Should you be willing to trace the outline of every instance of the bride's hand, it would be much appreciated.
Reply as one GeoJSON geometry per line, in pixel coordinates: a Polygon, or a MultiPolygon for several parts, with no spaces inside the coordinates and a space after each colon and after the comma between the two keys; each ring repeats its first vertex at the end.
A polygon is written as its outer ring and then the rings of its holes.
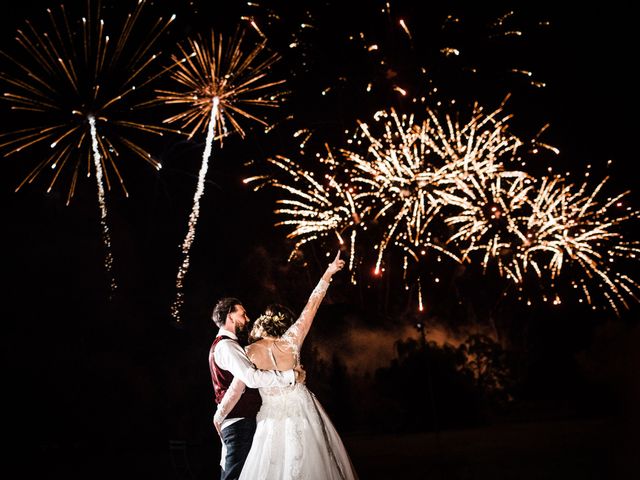
{"type": "Polygon", "coordinates": [[[222,439],[221,426],[222,422],[220,421],[215,417],[213,423],[216,430],[220,438],[221,439],[222,439]]]}
{"type": "Polygon", "coordinates": [[[340,259],[340,251],[339,249],[336,256],[334,259],[329,265],[327,269],[327,273],[331,276],[342,269],[345,265],[345,261],[340,259]]]}

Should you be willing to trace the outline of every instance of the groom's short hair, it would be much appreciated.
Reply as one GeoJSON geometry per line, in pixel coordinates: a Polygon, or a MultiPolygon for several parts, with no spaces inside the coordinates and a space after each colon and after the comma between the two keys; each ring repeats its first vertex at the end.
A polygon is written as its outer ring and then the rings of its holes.
{"type": "Polygon", "coordinates": [[[219,300],[216,304],[213,310],[212,315],[212,319],[216,325],[220,328],[224,326],[226,319],[227,315],[235,310],[236,305],[242,305],[242,302],[236,298],[230,297],[226,297],[219,300]]]}

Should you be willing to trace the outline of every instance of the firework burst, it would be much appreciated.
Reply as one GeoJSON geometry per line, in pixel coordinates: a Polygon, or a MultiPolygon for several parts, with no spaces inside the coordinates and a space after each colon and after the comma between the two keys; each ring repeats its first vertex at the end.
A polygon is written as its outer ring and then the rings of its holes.
{"type": "Polygon", "coordinates": [[[273,176],[260,176],[245,178],[244,183],[255,183],[254,190],[259,190],[267,185],[273,188],[282,190],[288,198],[279,199],[277,203],[283,206],[275,211],[277,215],[286,218],[275,225],[294,228],[286,237],[296,239],[294,250],[298,249],[306,243],[331,234],[335,235],[341,245],[345,243],[344,236],[346,231],[359,223],[360,215],[357,210],[352,193],[348,190],[343,188],[333,177],[327,174],[322,181],[315,180],[313,172],[302,169],[291,160],[281,156],[268,159],[268,163],[278,168],[283,174],[281,178],[273,176]]]}
{"type": "Polygon", "coordinates": [[[113,277],[109,233],[106,220],[105,186],[110,191],[114,175],[123,191],[128,194],[117,162],[126,149],[159,169],[159,165],[138,141],[141,133],[161,134],[165,129],[135,120],[134,116],[142,102],[139,96],[147,84],[159,74],[153,71],[158,56],[152,50],[157,40],[173,20],[158,19],[150,28],[143,29],[136,27],[147,2],[141,0],[118,28],[110,28],[111,22],[102,18],[106,13],[99,1],[87,3],[87,15],[76,19],[68,15],[63,5],[57,11],[47,9],[48,25],[41,27],[29,21],[15,35],[19,50],[14,54],[0,52],[9,65],[0,74],[5,89],[2,99],[10,104],[15,121],[28,125],[1,135],[0,144],[6,155],[17,155],[26,150],[33,150],[42,160],[28,172],[16,191],[41,176],[50,175],[48,193],[65,178],[68,182],[67,205],[72,201],[80,176],[95,176],[101,213],[101,222],[106,252],[105,266],[108,272],[112,290],[116,285],[113,277]]]}
{"type": "Polygon", "coordinates": [[[183,259],[178,271],[176,283],[177,296],[170,310],[176,321],[180,321],[180,312],[183,301],[183,281],[189,267],[189,252],[195,237],[208,166],[216,136],[221,139],[231,130],[244,137],[245,132],[240,123],[240,117],[267,126],[266,120],[250,112],[253,107],[274,107],[279,105],[282,93],[274,89],[285,81],[269,81],[268,75],[272,65],[278,59],[277,55],[267,53],[264,39],[245,51],[244,34],[239,31],[228,43],[212,32],[208,38],[189,39],[185,45],[179,45],[180,55],[172,57],[171,77],[180,87],[175,90],[159,90],[156,102],[182,107],[180,112],[166,119],[164,123],[177,123],[190,139],[201,130],[206,132],[205,146],[192,208],[188,223],[188,230],[181,248],[183,259]]]}
{"type": "MultiPolygon", "coordinates": [[[[624,270],[628,264],[637,262],[640,252],[640,242],[626,240],[622,232],[625,224],[639,216],[639,212],[625,205],[624,198],[629,192],[610,197],[603,201],[599,199],[608,179],[604,179],[592,190],[585,182],[579,187],[566,182],[561,177],[543,178],[531,199],[533,221],[531,225],[524,255],[535,266],[536,276],[548,280],[545,284],[555,285],[560,283],[571,284],[579,294],[579,301],[594,306],[596,293],[602,295],[611,309],[619,315],[621,307],[629,308],[628,300],[632,298],[637,301],[639,286],[624,270]]],[[[562,300],[557,294],[554,302],[558,303],[562,300]]]]}
{"type": "Polygon", "coordinates": [[[482,267],[485,272],[492,260],[496,262],[499,273],[515,283],[521,283],[527,266],[526,257],[522,255],[518,247],[528,241],[527,233],[530,220],[530,210],[527,196],[532,187],[532,180],[525,172],[509,171],[487,175],[479,171],[455,180],[455,190],[442,194],[454,212],[445,219],[445,223],[452,228],[453,233],[448,241],[459,248],[465,260],[469,261],[473,255],[480,254],[482,267]]]}
{"type": "MultiPolygon", "coordinates": [[[[334,232],[341,244],[351,236],[350,269],[354,267],[356,237],[360,249],[375,252],[375,276],[383,271],[383,259],[393,248],[403,255],[403,280],[407,280],[408,258],[417,262],[430,248],[459,262],[480,264],[485,275],[490,265],[519,291],[519,298],[541,289],[545,302],[551,296],[555,305],[561,303],[562,292],[568,284],[582,293],[581,301],[591,304],[597,292],[618,315],[621,307],[628,308],[628,298],[637,299],[638,284],[624,271],[623,263],[636,260],[640,252],[640,243],[626,241],[621,232],[623,225],[639,213],[630,209],[620,213],[626,193],[598,201],[605,181],[591,191],[585,184],[577,188],[559,177],[536,179],[515,167],[522,164],[523,156],[547,149],[557,153],[556,149],[535,139],[526,143],[508,131],[509,117],[500,108],[487,115],[477,105],[467,122],[458,121],[459,115],[440,115],[434,110],[427,110],[426,120],[416,121],[415,116],[398,114],[395,110],[377,113],[372,124],[361,123],[355,135],[348,140],[349,148],[339,150],[339,155],[318,155],[316,168],[306,169],[290,159],[278,157],[269,161],[281,174],[257,176],[246,180],[258,184],[257,189],[268,185],[280,191],[279,225],[294,227],[287,236],[296,240],[295,250],[309,242],[326,239],[334,232]]],[[[422,283],[417,275],[419,305],[422,301],[422,283]]]]}
{"type": "Polygon", "coordinates": [[[389,112],[378,112],[373,119],[382,124],[382,133],[379,137],[373,134],[368,124],[360,123],[359,134],[350,142],[361,146],[363,139],[368,145],[364,154],[353,150],[342,150],[350,168],[350,181],[358,188],[356,198],[360,204],[368,205],[372,223],[385,224],[386,228],[377,247],[378,253],[374,273],[380,274],[382,258],[389,245],[401,246],[417,259],[414,249],[428,247],[438,248],[431,240],[428,227],[443,205],[437,193],[441,181],[439,169],[429,161],[428,156],[432,152],[430,138],[423,125],[415,124],[413,116],[399,115],[393,109],[389,112]]]}
{"type": "Polygon", "coordinates": [[[268,76],[272,66],[280,58],[275,54],[269,54],[266,49],[266,40],[262,39],[256,44],[245,50],[245,33],[239,31],[226,43],[221,36],[211,32],[209,38],[188,39],[185,45],[179,45],[180,54],[172,57],[173,64],[171,77],[180,87],[176,90],[158,90],[157,101],[170,105],[177,105],[183,107],[180,112],[164,120],[165,123],[178,123],[183,131],[191,138],[199,131],[207,132],[210,124],[214,124],[214,133],[221,138],[228,133],[227,121],[231,129],[244,137],[245,132],[239,121],[240,118],[257,122],[265,126],[269,125],[264,118],[251,112],[254,107],[275,107],[280,105],[283,92],[273,88],[284,83],[284,80],[270,81],[268,76]]]}
{"type": "Polygon", "coordinates": [[[523,142],[507,131],[509,116],[503,114],[501,107],[487,115],[476,104],[468,122],[461,122],[452,115],[440,115],[432,109],[426,109],[426,120],[417,121],[413,115],[398,115],[393,109],[389,112],[378,112],[375,117],[377,135],[366,123],[360,123],[359,138],[350,142],[359,146],[366,141],[366,153],[360,153],[353,148],[343,151],[350,164],[350,180],[357,188],[356,200],[360,204],[370,206],[373,221],[386,223],[386,228],[379,243],[375,271],[379,273],[383,256],[389,246],[397,246],[417,261],[419,252],[434,249],[460,262],[460,257],[436,237],[442,237],[442,209],[461,199],[457,194],[466,190],[469,195],[475,178],[492,178],[504,169],[504,164],[514,159],[523,142]],[[440,225],[433,227],[434,219],[440,225]]]}

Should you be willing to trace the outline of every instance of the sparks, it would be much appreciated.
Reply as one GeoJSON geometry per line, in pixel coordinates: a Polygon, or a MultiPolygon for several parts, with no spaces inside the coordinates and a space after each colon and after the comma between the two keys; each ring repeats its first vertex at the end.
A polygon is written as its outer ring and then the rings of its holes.
{"type": "Polygon", "coordinates": [[[7,62],[0,75],[5,91],[1,98],[10,104],[15,122],[27,124],[0,136],[0,147],[7,156],[16,155],[25,150],[36,150],[42,159],[24,178],[16,188],[16,192],[39,177],[52,174],[47,187],[47,193],[66,179],[68,184],[66,204],[71,203],[81,176],[89,178],[95,169],[102,235],[106,252],[105,266],[108,272],[111,294],[116,286],[112,271],[113,261],[107,219],[105,192],[111,190],[112,176],[116,177],[124,194],[129,196],[118,165],[124,151],[131,151],[158,170],[161,166],[139,142],[139,133],[161,134],[168,129],[135,120],[135,116],[145,105],[145,99],[139,96],[162,71],[158,64],[158,56],[152,52],[156,42],[174,19],[159,19],[144,30],[136,25],[147,2],[141,0],[119,28],[109,27],[101,18],[101,2],[88,2],[86,16],[75,19],[68,15],[63,5],[57,10],[47,9],[48,25],[39,26],[29,21],[17,33],[19,52],[14,56],[0,52],[7,62]]]}
{"type": "Polygon", "coordinates": [[[180,323],[180,312],[183,301],[183,281],[189,267],[189,252],[196,235],[196,227],[200,212],[199,202],[204,192],[205,179],[216,133],[220,141],[228,134],[227,124],[244,139],[245,132],[239,122],[239,118],[254,120],[265,126],[269,126],[264,119],[252,113],[246,107],[276,107],[279,103],[279,93],[271,90],[285,81],[269,81],[265,79],[271,67],[279,58],[275,55],[266,55],[266,43],[264,39],[248,51],[243,50],[244,32],[239,31],[228,43],[212,32],[208,39],[188,39],[186,46],[179,45],[180,55],[172,57],[173,63],[171,78],[180,85],[180,90],[159,90],[156,101],[169,105],[186,106],[180,112],[164,120],[165,123],[179,123],[190,139],[202,129],[207,132],[204,152],[188,226],[188,231],[182,245],[183,259],[178,271],[176,283],[177,295],[171,309],[172,317],[180,323]]]}

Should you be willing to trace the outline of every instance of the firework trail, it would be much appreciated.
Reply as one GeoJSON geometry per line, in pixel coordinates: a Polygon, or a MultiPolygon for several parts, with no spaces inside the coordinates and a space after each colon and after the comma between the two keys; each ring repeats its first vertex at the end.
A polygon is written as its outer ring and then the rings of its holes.
{"type": "Polygon", "coordinates": [[[110,234],[107,223],[107,212],[103,182],[103,178],[102,159],[98,143],[98,136],[95,124],[95,118],[91,115],[87,118],[89,119],[93,153],[94,165],[96,172],[96,179],[98,191],[98,197],[101,214],[100,220],[102,228],[103,242],[106,247],[106,253],[105,264],[107,271],[110,275],[110,291],[113,292],[118,287],[112,273],[113,257],[111,251],[111,241],[110,234]]]}
{"type": "Polygon", "coordinates": [[[155,102],[184,107],[180,112],[166,119],[164,123],[178,123],[189,139],[202,130],[207,132],[201,166],[192,208],[188,223],[188,231],[182,244],[182,260],[176,279],[176,298],[171,307],[171,315],[179,322],[181,309],[184,299],[183,291],[184,279],[189,267],[189,253],[196,234],[196,228],[200,213],[200,201],[204,193],[206,175],[216,136],[221,140],[228,134],[227,124],[243,138],[246,133],[239,122],[240,118],[256,121],[266,127],[266,120],[250,112],[253,107],[274,107],[279,105],[282,93],[274,90],[282,81],[269,81],[267,77],[273,63],[277,61],[278,55],[266,54],[266,42],[262,40],[246,52],[243,45],[244,33],[239,31],[226,43],[212,32],[209,38],[188,39],[186,46],[179,45],[180,55],[172,57],[171,78],[180,86],[175,90],[158,90],[155,102]]]}

